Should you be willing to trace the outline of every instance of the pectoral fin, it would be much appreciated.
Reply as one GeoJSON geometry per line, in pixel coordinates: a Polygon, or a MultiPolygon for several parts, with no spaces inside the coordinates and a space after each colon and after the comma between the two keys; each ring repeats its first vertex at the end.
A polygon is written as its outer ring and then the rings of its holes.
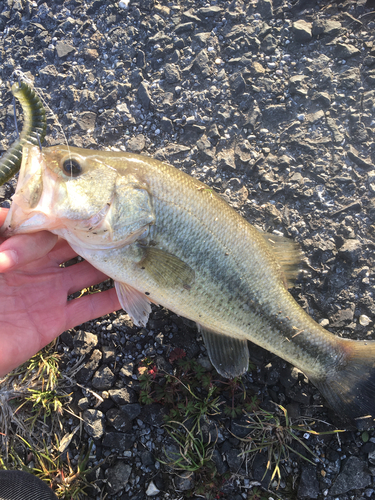
{"type": "Polygon", "coordinates": [[[248,370],[249,357],[247,341],[226,336],[207,329],[198,324],[197,325],[199,330],[202,334],[209,357],[213,365],[219,374],[226,378],[233,378],[241,375],[248,370]]]}
{"type": "Polygon", "coordinates": [[[144,294],[127,284],[115,281],[115,287],[119,301],[122,307],[129,315],[136,326],[146,326],[151,310],[151,302],[144,294]]]}
{"type": "Polygon", "coordinates": [[[142,247],[144,252],[144,256],[138,265],[143,269],[161,286],[165,288],[171,288],[182,287],[189,289],[195,278],[195,272],[190,266],[177,257],[163,250],[156,248],[146,246],[148,247],[142,247]]]}

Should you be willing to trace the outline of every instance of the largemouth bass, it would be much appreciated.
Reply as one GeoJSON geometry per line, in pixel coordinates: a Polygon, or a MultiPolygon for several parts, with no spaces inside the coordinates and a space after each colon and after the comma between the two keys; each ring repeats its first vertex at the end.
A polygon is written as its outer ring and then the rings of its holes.
{"type": "Polygon", "coordinates": [[[289,273],[287,264],[296,253],[296,247],[285,239],[261,233],[233,210],[222,198],[196,179],[162,162],[135,154],[97,151],[61,146],[41,149],[26,145],[15,196],[1,232],[6,235],[48,230],[66,239],[74,250],[95,267],[114,279],[120,303],[137,325],[146,325],[151,309],[151,303],[159,304],[195,322],[203,336],[211,362],[222,376],[231,378],[243,374],[248,368],[248,340],[252,341],[298,367],[321,392],[333,409],[352,418],[375,414],[375,342],[352,341],[338,338],[321,327],[299,306],[286,289],[289,273]]]}

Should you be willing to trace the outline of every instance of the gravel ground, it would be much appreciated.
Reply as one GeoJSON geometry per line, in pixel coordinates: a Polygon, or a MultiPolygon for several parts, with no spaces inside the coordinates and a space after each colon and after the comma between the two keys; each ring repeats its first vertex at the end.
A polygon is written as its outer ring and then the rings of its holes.
{"type": "MultiPolygon", "coordinates": [[[[223,1],[177,0],[173,2],[148,0],[112,1],[57,0],[53,2],[8,0],[0,4],[0,146],[4,152],[15,139],[10,85],[16,68],[29,76],[50,110],[45,146],[65,142],[78,147],[130,151],[163,159],[206,183],[225,198],[239,213],[260,229],[286,235],[299,242],[306,257],[305,271],[291,293],[312,317],[338,336],[356,339],[373,339],[374,300],[375,170],[375,21],[374,2],[359,0],[325,1],[285,0],[223,1]]],[[[213,484],[201,489],[205,479],[199,470],[195,474],[177,473],[156,460],[163,457],[163,448],[175,444],[162,425],[166,405],[139,403],[139,362],[148,356],[159,370],[173,371],[172,355],[178,347],[209,369],[206,351],[193,324],[160,308],[155,308],[146,329],[136,328],[123,311],[80,326],[62,335],[57,346],[64,370],[72,379],[70,408],[86,422],[79,439],[76,434],[68,445],[73,460],[90,437],[95,442],[89,466],[108,458],[89,478],[94,484],[88,498],[143,499],[224,498],[234,500],[255,498],[254,486],[263,486],[263,498],[340,499],[375,498],[375,432],[371,429],[349,430],[341,435],[301,436],[317,456],[311,465],[294,454],[281,465],[281,482],[277,493],[269,475],[263,477],[267,454],[259,453],[250,460],[237,455],[243,449],[244,417],[232,418],[222,413],[206,420],[207,429],[218,429],[213,459],[218,473],[213,484]],[[72,376],[72,366],[81,361],[82,368],[72,376]]],[[[325,405],[320,395],[300,372],[269,353],[251,345],[250,354],[255,369],[242,378],[248,394],[257,396],[262,408],[276,411],[275,403],[285,406],[293,420],[310,417],[324,421],[317,430],[327,431],[343,425],[325,405]]],[[[75,416],[63,414],[61,434],[69,434],[79,423],[75,416]]],[[[14,189],[14,180],[0,188],[0,201],[6,207],[14,189]]]]}

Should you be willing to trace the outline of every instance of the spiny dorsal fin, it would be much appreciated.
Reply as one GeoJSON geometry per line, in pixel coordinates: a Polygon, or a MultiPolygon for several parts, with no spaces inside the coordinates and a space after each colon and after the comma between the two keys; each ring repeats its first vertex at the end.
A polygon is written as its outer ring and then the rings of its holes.
{"type": "Polygon", "coordinates": [[[221,376],[232,379],[243,374],[248,370],[249,356],[247,341],[230,337],[205,328],[198,324],[197,323],[198,330],[202,334],[209,357],[214,367],[221,376]]]}
{"type": "Polygon", "coordinates": [[[144,258],[139,262],[139,266],[142,268],[161,286],[169,288],[183,287],[187,288],[195,281],[195,272],[190,266],[177,257],[163,250],[147,246],[146,247],[142,247],[144,251],[144,258]]]}
{"type": "Polygon", "coordinates": [[[264,233],[260,233],[272,251],[277,261],[282,269],[285,280],[286,288],[290,288],[294,286],[294,283],[300,272],[303,255],[299,244],[283,236],[276,235],[269,233],[264,233]]]}

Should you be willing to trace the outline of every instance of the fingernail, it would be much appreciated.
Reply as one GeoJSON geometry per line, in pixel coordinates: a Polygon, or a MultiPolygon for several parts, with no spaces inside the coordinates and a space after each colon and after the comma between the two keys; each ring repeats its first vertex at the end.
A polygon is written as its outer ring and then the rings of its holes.
{"type": "Polygon", "coordinates": [[[5,271],[10,269],[15,266],[18,262],[18,256],[16,252],[12,250],[6,250],[1,252],[0,253],[0,268],[4,270],[5,271]]]}

